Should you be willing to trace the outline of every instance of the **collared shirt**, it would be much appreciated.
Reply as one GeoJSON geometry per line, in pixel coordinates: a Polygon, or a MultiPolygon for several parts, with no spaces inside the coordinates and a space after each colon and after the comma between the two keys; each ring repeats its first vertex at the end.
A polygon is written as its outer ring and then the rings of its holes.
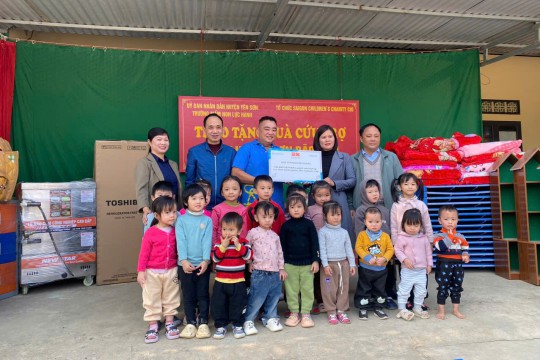
{"type": "Polygon", "coordinates": [[[380,148],[376,148],[378,149],[370,155],[363,149],[361,150],[362,152],[362,154],[368,161],[373,162],[375,161],[381,152],[381,150],[380,148]]]}
{"type": "MultiPolygon", "coordinates": [[[[273,149],[279,149],[279,147],[272,144],[269,149],[266,149],[257,139],[245,144],[240,147],[233,162],[233,166],[242,170],[248,174],[255,177],[259,175],[269,175],[269,165],[268,150],[273,149]]],[[[254,202],[257,198],[253,190],[253,185],[243,185],[243,189],[241,203],[247,206],[254,202]]],[[[275,182],[272,199],[283,208],[284,203],[283,194],[283,183],[275,182]]]]}
{"type": "Polygon", "coordinates": [[[175,194],[179,199],[181,195],[182,194],[178,194],[178,180],[175,173],[170,165],[167,157],[165,155],[164,160],[163,160],[154,154],[152,152],[152,154],[158,165],[163,175],[165,181],[166,181],[170,182],[173,186],[173,194],[175,194]]]}

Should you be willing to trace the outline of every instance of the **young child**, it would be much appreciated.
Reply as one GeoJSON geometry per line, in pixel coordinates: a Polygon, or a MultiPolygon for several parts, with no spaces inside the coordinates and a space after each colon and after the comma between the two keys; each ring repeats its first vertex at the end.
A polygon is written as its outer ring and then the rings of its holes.
{"type": "Polygon", "coordinates": [[[318,232],[325,224],[323,212],[323,204],[331,200],[331,186],[325,181],[317,181],[313,183],[311,190],[311,194],[315,202],[316,203],[308,207],[308,213],[316,228],[318,232]]]}
{"type": "Polygon", "coordinates": [[[468,243],[462,234],[456,232],[458,220],[458,210],[452,205],[439,207],[438,220],[442,227],[441,231],[435,235],[434,244],[437,257],[437,262],[435,278],[438,284],[438,291],[437,298],[438,308],[437,319],[445,320],[445,303],[449,293],[453,306],[453,313],[457,318],[462,319],[466,317],[459,310],[460,301],[464,276],[462,263],[468,263],[470,259],[468,252],[469,247],[468,243]]]}
{"type": "Polygon", "coordinates": [[[390,223],[390,210],[384,206],[384,202],[380,197],[381,190],[380,185],[377,180],[371,179],[365,179],[358,186],[365,191],[359,191],[361,204],[355,211],[354,223],[356,235],[365,230],[365,212],[368,207],[376,207],[381,211],[382,217],[382,226],[381,230],[387,234],[391,234],[390,223]]]}
{"type": "Polygon", "coordinates": [[[220,243],[213,246],[212,254],[212,258],[216,266],[216,273],[211,302],[212,315],[215,322],[216,331],[213,337],[216,339],[224,339],[227,325],[232,321],[233,329],[233,336],[238,339],[245,337],[243,326],[243,312],[247,304],[247,296],[244,275],[244,271],[247,261],[251,259],[252,253],[248,241],[240,236],[244,222],[242,217],[238,214],[234,212],[229,212],[222,217],[220,222],[221,228],[220,243]]]}
{"type": "MultiPolygon", "coordinates": [[[[397,180],[393,181],[391,191],[394,202],[391,209],[391,237],[393,242],[399,235],[404,233],[401,226],[403,215],[406,210],[414,208],[418,209],[422,215],[422,225],[421,230],[428,238],[431,244],[433,241],[433,231],[428,209],[425,203],[417,198],[416,193],[423,194],[423,186],[421,180],[411,173],[404,173],[399,176],[397,180]]],[[[407,306],[411,310],[414,303],[414,293],[412,291],[407,306]]],[[[429,309],[425,303],[422,307],[424,311],[429,309]]]]}
{"type": "Polygon", "coordinates": [[[255,207],[259,201],[268,201],[275,206],[278,212],[275,220],[272,225],[272,230],[279,235],[281,227],[286,220],[283,209],[275,202],[271,199],[274,190],[273,181],[271,177],[267,175],[260,175],[255,177],[253,186],[254,192],[259,198],[248,206],[247,211],[248,216],[246,217],[247,223],[247,229],[248,231],[258,226],[255,219],[254,220],[255,207]]]}
{"type": "Polygon", "coordinates": [[[244,331],[246,335],[253,335],[258,333],[255,325],[255,321],[260,309],[264,306],[264,311],[262,320],[265,327],[273,332],[282,330],[277,311],[277,307],[282,291],[282,282],[287,278],[287,274],[284,269],[284,261],[282,249],[279,237],[272,229],[272,225],[277,215],[277,210],[275,206],[267,201],[259,201],[255,207],[255,220],[259,225],[255,228],[250,230],[247,235],[247,239],[251,245],[253,253],[253,260],[251,266],[252,273],[251,278],[251,285],[248,297],[248,304],[245,316],[244,331]]]}
{"type": "Polygon", "coordinates": [[[372,207],[367,209],[366,208],[365,221],[366,230],[359,233],[356,243],[355,249],[360,261],[358,269],[358,280],[357,289],[355,295],[355,306],[360,309],[359,314],[359,318],[363,320],[368,320],[368,310],[372,308],[376,316],[380,319],[388,319],[387,314],[381,309],[386,300],[385,284],[387,275],[387,270],[386,266],[394,254],[392,242],[388,234],[384,233],[381,229],[382,225],[382,214],[378,208],[372,207]]]}
{"type": "Polygon", "coordinates": [[[342,207],[335,201],[329,201],[323,204],[323,212],[326,225],[318,231],[320,257],[324,271],[320,278],[320,282],[325,309],[328,313],[328,321],[331,325],[335,325],[339,322],[346,324],[350,324],[350,320],[345,312],[349,307],[349,275],[354,276],[356,272],[355,258],[352,249],[349,235],[347,231],[341,227],[342,207]]]}
{"type": "MultiPolygon", "coordinates": [[[[382,225],[381,229],[384,233],[391,234],[390,223],[390,210],[384,206],[384,201],[380,198],[381,191],[380,184],[375,179],[364,179],[359,185],[360,191],[358,191],[361,205],[356,209],[354,218],[355,233],[357,237],[360,232],[365,230],[365,210],[370,207],[375,207],[379,209],[382,215],[382,225]]],[[[395,270],[394,259],[387,263],[387,275],[385,289],[387,297],[385,305],[386,309],[393,310],[397,309],[398,307],[393,298],[397,299],[395,270]]]]}
{"type": "Polygon", "coordinates": [[[221,184],[220,191],[221,195],[225,198],[225,201],[217,205],[213,208],[211,216],[213,225],[213,239],[212,241],[213,245],[221,243],[221,231],[222,227],[220,226],[222,217],[229,212],[233,212],[238,214],[242,217],[243,221],[240,237],[244,239],[247,234],[245,222],[247,211],[246,207],[237,200],[241,196],[242,188],[241,182],[237,176],[226,176],[221,184]]]}
{"type": "MultiPolygon", "coordinates": [[[[294,184],[290,184],[287,188],[286,194],[286,198],[294,194],[298,194],[304,197],[306,201],[307,204],[308,200],[308,194],[305,188],[299,184],[293,183],[294,184]]],[[[285,215],[285,220],[289,220],[291,215],[286,212],[285,215]]],[[[311,219],[307,211],[304,215],[305,218],[309,220],[311,219]]]]}
{"type": "Polygon", "coordinates": [[[184,205],[187,209],[186,214],[178,218],[175,229],[177,238],[178,260],[179,266],[178,270],[181,286],[187,325],[179,335],[183,338],[207,338],[211,336],[208,324],[209,302],[209,272],[207,269],[210,262],[210,256],[212,240],[212,220],[203,214],[206,201],[206,192],[200,185],[191,184],[183,191],[182,198],[184,205]],[[196,312],[197,306],[200,312],[199,319],[200,326],[196,328],[197,321],[196,312]]]}
{"type": "MultiPolygon", "coordinates": [[[[152,187],[151,200],[153,201],[159,197],[164,196],[168,197],[173,198],[173,192],[172,187],[173,187],[171,183],[166,181],[159,181],[152,187]]],[[[154,218],[154,213],[147,214],[147,223],[143,227],[143,233],[145,233],[152,225],[154,218]]]]}
{"type": "MultiPolygon", "coordinates": [[[[204,179],[200,179],[195,182],[195,183],[201,186],[206,192],[206,200],[204,212],[204,215],[211,217],[211,212],[207,208],[211,200],[212,192],[212,186],[210,182],[208,180],[204,179]]],[[[184,215],[186,213],[186,209],[184,208],[180,210],[180,215],[184,215]]]]}
{"type": "Polygon", "coordinates": [[[152,204],[154,215],[151,228],[143,235],[137,269],[138,273],[137,280],[142,288],[143,306],[146,310],[144,316],[144,320],[149,322],[149,328],[145,335],[145,343],[154,343],[158,341],[158,322],[165,316],[165,334],[168,339],[178,339],[179,331],[173,323],[173,318],[177,313],[177,309],[180,305],[180,297],[178,283],[176,244],[175,231],[174,227],[177,216],[176,202],[172,197],[162,196],[155,199],[152,204]]]}
{"type": "Polygon", "coordinates": [[[416,315],[423,319],[429,318],[429,313],[422,309],[423,301],[427,293],[427,281],[426,274],[430,273],[433,267],[432,250],[432,246],[426,235],[420,232],[422,225],[422,215],[418,209],[408,209],[403,215],[401,227],[403,231],[394,242],[396,247],[394,247],[396,256],[402,265],[400,276],[401,280],[398,293],[398,307],[399,311],[396,317],[409,321],[416,315]],[[406,309],[407,300],[413,287],[415,303],[412,312],[406,309]]]}
{"type": "Polygon", "coordinates": [[[291,195],[286,202],[286,207],[292,219],[285,222],[281,228],[280,239],[285,261],[285,270],[288,276],[285,282],[285,287],[287,299],[287,304],[291,312],[284,325],[291,326],[295,326],[301,323],[301,326],[306,328],[315,326],[310,314],[314,300],[314,289],[313,287],[314,275],[319,270],[318,253],[319,248],[317,232],[312,221],[305,219],[304,216],[307,206],[304,197],[300,195],[291,195]],[[298,298],[301,294],[302,306],[300,310],[298,298]],[[299,310],[303,316],[300,322],[299,310]]]}

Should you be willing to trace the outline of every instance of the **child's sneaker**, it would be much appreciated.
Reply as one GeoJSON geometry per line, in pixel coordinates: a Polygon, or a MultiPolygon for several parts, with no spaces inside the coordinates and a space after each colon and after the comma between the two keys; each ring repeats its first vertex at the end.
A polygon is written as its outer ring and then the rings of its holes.
{"type": "Polygon", "coordinates": [[[396,317],[408,321],[412,320],[414,316],[414,313],[409,310],[405,309],[401,309],[397,314],[396,317]]]}
{"type": "Polygon", "coordinates": [[[239,339],[244,338],[246,335],[242,327],[238,326],[240,327],[233,326],[233,334],[234,338],[239,339]]]}
{"type": "Polygon", "coordinates": [[[430,316],[428,312],[424,310],[423,311],[423,307],[419,308],[415,308],[417,307],[413,308],[413,313],[417,316],[423,319],[427,319],[431,317],[430,316]]]}
{"type": "Polygon", "coordinates": [[[244,333],[249,336],[252,335],[254,335],[258,333],[258,330],[257,330],[253,321],[247,321],[243,323],[244,329],[244,333]]]}
{"type": "Polygon", "coordinates": [[[339,322],[337,316],[334,314],[328,314],[328,320],[329,324],[333,325],[337,325],[339,322]]]}
{"type": "Polygon", "coordinates": [[[217,328],[213,336],[214,339],[223,339],[225,336],[227,331],[226,328],[222,327],[218,328],[217,328]]]}
{"type": "Polygon", "coordinates": [[[290,313],[290,314],[286,321],[285,320],[285,325],[290,327],[294,327],[298,325],[300,323],[300,319],[298,313],[290,313]]]}
{"type": "Polygon", "coordinates": [[[368,320],[368,314],[367,310],[360,310],[359,313],[359,318],[362,320],[368,320]]]}
{"type": "Polygon", "coordinates": [[[180,333],[178,329],[173,323],[170,323],[165,325],[165,334],[167,339],[172,340],[177,339],[180,337],[180,333]]]}
{"type": "Polygon", "coordinates": [[[384,320],[388,319],[388,315],[383,311],[379,309],[375,309],[377,310],[374,310],[374,313],[379,319],[384,320]]]}
{"type": "Polygon", "coordinates": [[[347,314],[343,312],[338,312],[337,317],[338,320],[343,324],[350,324],[351,322],[347,314]]]}
{"type": "Polygon", "coordinates": [[[310,314],[304,314],[302,315],[301,326],[304,328],[310,328],[315,326],[315,324],[313,320],[312,319],[310,314]]]}
{"type": "Polygon", "coordinates": [[[386,309],[390,310],[394,310],[398,309],[398,305],[395,303],[391,297],[387,297],[385,304],[386,309]]]}
{"type": "Polygon", "coordinates": [[[188,324],[182,331],[180,334],[180,337],[183,338],[193,338],[195,337],[197,332],[197,328],[192,324],[188,324]]]}
{"type": "Polygon", "coordinates": [[[209,327],[207,324],[200,324],[196,333],[196,337],[199,339],[209,338],[211,335],[209,327]]]}
{"type": "Polygon", "coordinates": [[[268,329],[273,332],[275,332],[283,330],[283,326],[280,323],[279,319],[277,318],[272,318],[268,320],[265,326],[268,329]]]}

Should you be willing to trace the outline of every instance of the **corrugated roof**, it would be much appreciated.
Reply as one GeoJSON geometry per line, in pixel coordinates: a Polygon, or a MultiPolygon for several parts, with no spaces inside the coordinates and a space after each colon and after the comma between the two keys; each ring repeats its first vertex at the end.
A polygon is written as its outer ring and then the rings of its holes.
{"type": "MultiPolygon", "coordinates": [[[[364,0],[163,0],[0,0],[0,28],[14,27],[29,30],[66,33],[184,39],[188,40],[199,39],[201,31],[205,32],[204,39],[219,41],[256,41],[262,32],[271,33],[265,40],[270,42],[296,44],[424,50],[442,50],[480,46],[505,35],[515,33],[520,35],[490,49],[491,52],[505,53],[538,42],[538,31],[531,27],[540,16],[540,0],[534,0],[364,0]],[[481,18],[459,17],[459,15],[495,16],[500,18],[481,18]],[[526,34],[518,33],[526,26],[531,30],[526,34]],[[416,11],[415,15],[396,12],[416,11]]],[[[534,48],[526,54],[540,56],[540,50],[534,48]]]]}

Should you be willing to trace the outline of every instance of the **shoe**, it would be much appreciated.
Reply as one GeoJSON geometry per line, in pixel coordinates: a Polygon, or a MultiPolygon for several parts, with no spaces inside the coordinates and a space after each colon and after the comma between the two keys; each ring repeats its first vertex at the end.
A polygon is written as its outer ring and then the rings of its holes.
{"type": "Polygon", "coordinates": [[[421,305],[423,311],[427,311],[430,310],[429,305],[428,307],[426,303],[423,303],[422,306],[421,305]]]}
{"type": "Polygon", "coordinates": [[[375,309],[377,310],[374,310],[374,313],[379,319],[384,320],[388,319],[388,315],[383,311],[379,309],[375,309]]]}
{"type": "Polygon", "coordinates": [[[360,310],[359,313],[359,318],[362,320],[368,320],[368,314],[367,310],[360,310]]]}
{"type": "Polygon", "coordinates": [[[257,330],[253,321],[245,321],[243,325],[244,329],[244,333],[249,336],[252,335],[254,335],[258,333],[258,330],[257,330]]]}
{"type": "Polygon", "coordinates": [[[412,311],[413,307],[413,304],[411,302],[407,302],[406,305],[406,309],[410,311],[412,311]]]}
{"type": "Polygon", "coordinates": [[[283,326],[280,323],[279,319],[277,318],[272,318],[268,320],[265,326],[268,329],[273,332],[275,332],[283,330],[283,326]]]}
{"type": "Polygon", "coordinates": [[[291,312],[287,310],[284,314],[287,319],[291,314],[291,312]]]}
{"type": "Polygon", "coordinates": [[[423,307],[419,309],[417,308],[413,308],[413,313],[419,317],[423,319],[427,319],[431,317],[430,316],[429,313],[425,310],[423,310],[423,307]]]}
{"type": "Polygon", "coordinates": [[[214,339],[216,339],[220,340],[224,338],[226,334],[227,330],[226,328],[222,327],[218,328],[217,328],[213,336],[214,339]]]}
{"type": "Polygon", "coordinates": [[[180,337],[188,339],[193,338],[196,336],[197,332],[197,328],[192,324],[188,324],[182,331],[180,334],[180,337]]]}
{"type": "Polygon", "coordinates": [[[326,312],[326,309],[324,303],[320,303],[318,306],[319,312],[322,313],[326,312]]]}
{"type": "Polygon", "coordinates": [[[347,314],[343,312],[338,312],[337,314],[337,318],[340,323],[345,324],[350,324],[351,322],[347,314]]]}
{"type": "Polygon", "coordinates": [[[414,313],[409,310],[405,309],[401,309],[396,316],[397,318],[401,318],[404,320],[409,321],[413,319],[414,315],[414,313]]]}
{"type": "Polygon", "coordinates": [[[183,324],[183,320],[178,318],[179,317],[175,316],[174,315],[172,324],[177,328],[178,328],[183,324]]]}
{"type": "Polygon", "coordinates": [[[200,339],[209,338],[211,335],[209,327],[207,324],[200,324],[198,328],[196,334],[196,338],[200,339]]]}
{"type": "Polygon", "coordinates": [[[246,335],[243,329],[244,328],[240,326],[238,327],[233,326],[233,334],[234,338],[239,339],[244,338],[246,335]]]}
{"type": "Polygon", "coordinates": [[[385,304],[386,309],[391,310],[395,310],[399,308],[392,298],[388,297],[385,304]]]}
{"type": "Polygon", "coordinates": [[[328,317],[328,321],[330,325],[337,325],[339,322],[337,316],[334,314],[329,314],[328,317]]]}
{"type": "Polygon", "coordinates": [[[173,323],[170,323],[165,325],[165,335],[167,339],[172,340],[177,339],[180,337],[180,333],[178,329],[173,323]]]}
{"type": "Polygon", "coordinates": [[[320,311],[319,306],[317,305],[315,305],[312,307],[311,314],[315,315],[319,315],[320,311]]]}
{"type": "Polygon", "coordinates": [[[145,334],[145,343],[149,344],[152,343],[156,343],[159,339],[158,330],[152,329],[148,329],[146,333],[145,334]]]}
{"type": "Polygon", "coordinates": [[[304,314],[302,315],[301,326],[304,328],[310,328],[315,326],[315,324],[313,320],[312,319],[310,314],[304,314]]]}
{"type": "Polygon", "coordinates": [[[297,326],[300,322],[300,320],[298,314],[299,313],[290,313],[289,317],[286,319],[285,324],[286,326],[293,327],[297,326]]]}

